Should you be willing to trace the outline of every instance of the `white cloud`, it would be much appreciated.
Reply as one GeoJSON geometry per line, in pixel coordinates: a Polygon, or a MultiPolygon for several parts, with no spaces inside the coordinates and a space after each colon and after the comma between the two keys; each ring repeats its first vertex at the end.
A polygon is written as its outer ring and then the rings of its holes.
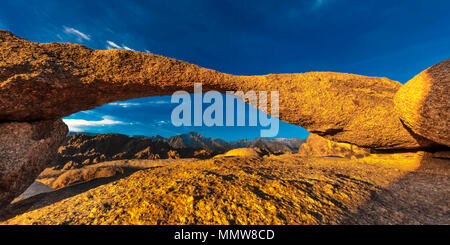
{"type": "Polygon", "coordinates": [[[128,124],[128,123],[120,121],[115,120],[112,118],[107,116],[103,116],[105,117],[102,117],[102,120],[96,121],[90,121],[82,119],[63,119],[64,122],[68,125],[69,129],[69,131],[76,132],[83,132],[86,128],[91,127],[97,127],[115,125],[124,124],[128,124]]]}
{"type": "Polygon", "coordinates": [[[108,40],[107,43],[108,47],[107,45],[108,50],[110,48],[122,49],[122,47],[121,47],[115,43],[111,41],[108,40]]]}
{"type": "Polygon", "coordinates": [[[153,122],[158,126],[162,126],[170,124],[170,122],[168,122],[170,121],[161,120],[153,122]]]}
{"type": "Polygon", "coordinates": [[[122,46],[123,49],[127,50],[134,51],[134,50],[126,46],[122,46]]]}
{"type": "Polygon", "coordinates": [[[78,41],[81,42],[84,40],[82,39],[89,41],[91,40],[89,35],[86,34],[74,28],[63,26],[64,30],[64,31],[66,34],[70,34],[74,35],[78,37],[78,41]]]}
{"type": "Polygon", "coordinates": [[[123,108],[138,107],[146,106],[151,105],[169,104],[170,102],[171,101],[159,100],[155,100],[157,101],[152,101],[140,103],[126,102],[116,102],[108,104],[108,105],[113,106],[118,106],[123,108]]]}
{"type": "Polygon", "coordinates": [[[113,102],[115,103],[111,103],[108,105],[114,106],[118,106],[123,108],[136,107],[141,106],[141,103],[137,103],[121,102],[113,102]]]}
{"type": "Polygon", "coordinates": [[[121,46],[111,41],[107,40],[106,43],[107,43],[106,48],[109,49],[118,49],[127,50],[134,51],[134,50],[124,45],[121,46]]]}

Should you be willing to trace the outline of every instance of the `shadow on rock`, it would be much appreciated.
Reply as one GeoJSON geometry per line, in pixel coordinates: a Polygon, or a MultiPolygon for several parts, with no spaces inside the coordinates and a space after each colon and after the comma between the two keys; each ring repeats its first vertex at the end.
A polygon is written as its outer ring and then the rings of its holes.
{"type": "Polygon", "coordinates": [[[358,208],[358,212],[350,214],[342,220],[342,224],[380,225],[393,224],[437,224],[446,225],[450,224],[450,219],[448,207],[448,191],[450,180],[450,160],[443,158],[433,157],[431,153],[424,153],[416,160],[420,162],[418,168],[406,174],[382,190],[372,192],[370,200],[358,208]]]}

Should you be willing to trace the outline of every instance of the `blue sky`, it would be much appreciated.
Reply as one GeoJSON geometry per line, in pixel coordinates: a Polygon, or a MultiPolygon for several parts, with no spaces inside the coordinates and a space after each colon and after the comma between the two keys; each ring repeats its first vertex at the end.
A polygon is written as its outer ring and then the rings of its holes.
{"type": "MultiPolygon", "coordinates": [[[[229,140],[248,139],[260,138],[261,129],[267,129],[268,127],[239,126],[229,127],[208,127],[204,126],[200,127],[190,126],[175,127],[171,122],[171,112],[178,104],[171,104],[171,96],[164,96],[162,97],[156,97],[142,98],[108,104],[89,111],[81,112],[77,113],[65,118],[65,122],[70,126],[72,131],[101,133],[112,132],[134,135],[145,135],[149,136],[153,135],[170,136],[196,131],[204,136],[229,140]]],[[[294,137],[305,138],[309,134],[306,130],[300,127],[279,121],[280,125],[277,137],[282,137],[287,138],[294,137]]],[[[249,116],[247,112],[246,119],[246,125],[248,125],[249,116]]],[[[248,105],[246,105],[245,112],[249,111],[248,105]]],[[[208,104],[204,104],[203,108],[208,107],[208,104]]],[[[191,108],[194,106],[192,102],[191,108]]],[[[224,111],[226,110],[224,105],[224,111]]]]}
{"type": "MultiPolygon", "coordinates": [[[[214,1],[210,0],[192,1],[96,1],[16,0],[3,2],[0,11],[0,29],[6,29],[32,41],[45,42],[72,42],[79,43],[95,49],[120,48],[155,53],[183,60],[227,73],[249,75],[275,73],[293,73],[313,71],[333,71],[385,77],[404,83],[424,69],[449,57],[450,51],[450,0],[423,1],[339,0],[256,1],[214,1]]],[[[218,137],[226,139],[253,138],[259,136],[259,128],[176,128],[166,123],[170,118],[170,109],[174,105],[160,102],[168,99],[163,97],[132,100],[128,105],[118,103],[75,114],[69,117],[73,128],[94,132],[115,132],[150,135],[158,134],[168,136],[194,130],[210,137],[218,137]]],[[[279,137],[307,137],[307,132],[301,128],[282,123],[279,137]]]]}

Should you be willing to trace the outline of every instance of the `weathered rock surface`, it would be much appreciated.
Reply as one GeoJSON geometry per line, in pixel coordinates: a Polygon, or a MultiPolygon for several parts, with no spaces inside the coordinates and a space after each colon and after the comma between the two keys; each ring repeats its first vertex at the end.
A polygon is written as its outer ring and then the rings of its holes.
{"type": "Polygon", "coordinates": [[[420,137],[413,137],[404,127],[394,112],[393,97],[402,84],[388,79],[330,72],[312,72],[300,74],[273,74],[261,76],[235,76],[200,67],[189,63],[157,55],[123,50],[93,50],[81,45],[64,43],[36,43],[27,41],[5,31],[0,31],[0,120],[15,120],[24,121],[60,118],[82,110],[86,110],[114,101],[148,96],[169,95],[178,90],[193,91],[194,82],[203,83],[203,90],[232,91],[280,91],[280,118],[284,121],[304,127],[308,130],[335,141],[351,143],[359,146],[380,149],[406,149],[430,146],[434,143],[420,137]]]}
{"type": "Polygon", "coordinates": [[[53,160],[59,146],[65,139],[68,131],[67,127],[62,120],[50,120],[48,121],[41,121],[30,123],[4,123],[0,124],[0,208],[8,204],[27,189],[44,168],[53,160]]]}
{"type": "Polygon", "coordinates": [[[315,134],[310,134],[305,144],[302,145],[299,150],[299,154],[303,156],[335,156],[349,158],[359,158],[364,157],[370,155],[370,149],[363,148],[353,145],[346,143],[340,143],[331,141],[324,138],[315,134]]]}
{"type": "Polygon", "coordinates": [[[450,146],[450,59],[432,66],[419,74],[405,84],[395,95],[395,108],[399,116],[406,126],[415,133],[433,141],[445,145],[450,146]]]}
{"type": "Polygon", "coordinates": [[[97,179],[102,178],[112,177],[120,174],[124,174],[124,170],[120,167],[110,166],[105,167],[93,168],[87,168],[70,170],[66,172],[60,176],[53,182],[51,187],[54,189],[58,189],[72,185],[80,183],[86,182],[97,179]]]}
{"type": "MultiPolygon", "coordinates": [[[[124,160],[108,161],[90,165],[84,165],[77,169],[56,169],[48,165],[35,180],[47,186],[55,189],[59,189],[78,184],[111,177],[117,177],[124,176],[139,170],[145,169],[165,166],[170,164],[178,159],[150,160],[133,159],[131,160],[124,160]]],[[[194,157],[188,159],[184,159],[185,162],[195,161],[194,157]]]]}
{"type": "Polygon", "coordinates": [[[254,158],[260,158],[263,154],[260,149],[254,148],[236,148],[238,149],[234,149],[227,152],[226,153],[215,156],[215,158],[226,157],[235,157],[254,158]]]}
{"type": "Polygon", "coordinates": [[[373,155],[368,157],[354,160],[342,158],[307,158],[292,154],[267,157],[260,159],[236,157],[189,161],[185,159],[174,160],[168,165],[137,172],[127,177],[99,186],[92,182],[66,188],[27,199],[10,207],[11,213],[0,217],[2,224],[94,224],[113,224],[184,225],[188,224],[205,225],[237,225],[353,224],[450,224],[450,218],[448,214],[448,186],[450,175],[448,160],[430,158],[426,160],[413,153],[373,155]]]}
{"type": "Polygon", "coordinates": [[[448,151],[441,151],[435,152],[432,154],[432,158],[433,157],[437,158],[450,159],[450,150],[446,150],[448,151]]]}

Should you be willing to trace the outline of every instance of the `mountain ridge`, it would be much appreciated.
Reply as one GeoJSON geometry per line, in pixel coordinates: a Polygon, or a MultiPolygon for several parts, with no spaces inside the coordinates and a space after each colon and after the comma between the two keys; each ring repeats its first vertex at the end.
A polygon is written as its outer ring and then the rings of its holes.
{"type": "Polygon", "coordinates": [[[149,138],[154,141],[162,140],[168,143],[173,147],[178,149],[183,148],[188,148],[201,149],[201,143],[205,143],[208,142],[213,144],[225,145],[232,148],[220,147],[219,145],[218,148],[227,148],[223,150],[228,150],[236,148],[247,147],[258,147],[252,145],[259,145],[270,142],[273,143],[278,143],[284,145],[294,152],[298,151],[301,144],[306,143],[306,139],[297,138],[297,137],[286,138],[282,137],[274,138],[256,138],[251,140],[247,139],[241,139],[232,141],[228,141],[218,138],[206,137],[199,133],[195,131],[190,132],[173,136],[165,137],[158,135],[149,136],[143,135],[129,135],[117,133],[103,133],[81,132],[74,132],[70,131],[68,135],[70,137],[79,134],[83,134],[91,136],[106,134],[112,134],[123,135],[127,136],[131,138],[149,138]],[[189,144],[190,139],[195,141],[189,144]],[[198,147],[193,147],[192,143],[193,144],[198,147]],[[200,139],[203,142],[199,142],[200,139]],[[181,140],[185,142],[181,142],[181,140]]]}
{"type": "Polygon", "coordinates": [[[88,133],[70,133],[65,144],[58,149],[58,154],[52,165],[59,169],[71,169],[106,161],[132,159],[159,159],[194,158],[206,159],[233,149],[242,148],[258,148],[263,154],[268,155],[270,154],[277,155],[285,153],[295,153],[306,140],[297,138],[277,138],[273,139],[263,138],[259,138],[252,140],[227,141],[220,139],[208,138],[196,132],[191,132],[166,138],[158,135],[149,137],[145,136],[130,136],[122,134],[112,133],[104,133],[100,134],[88,133]]]}

